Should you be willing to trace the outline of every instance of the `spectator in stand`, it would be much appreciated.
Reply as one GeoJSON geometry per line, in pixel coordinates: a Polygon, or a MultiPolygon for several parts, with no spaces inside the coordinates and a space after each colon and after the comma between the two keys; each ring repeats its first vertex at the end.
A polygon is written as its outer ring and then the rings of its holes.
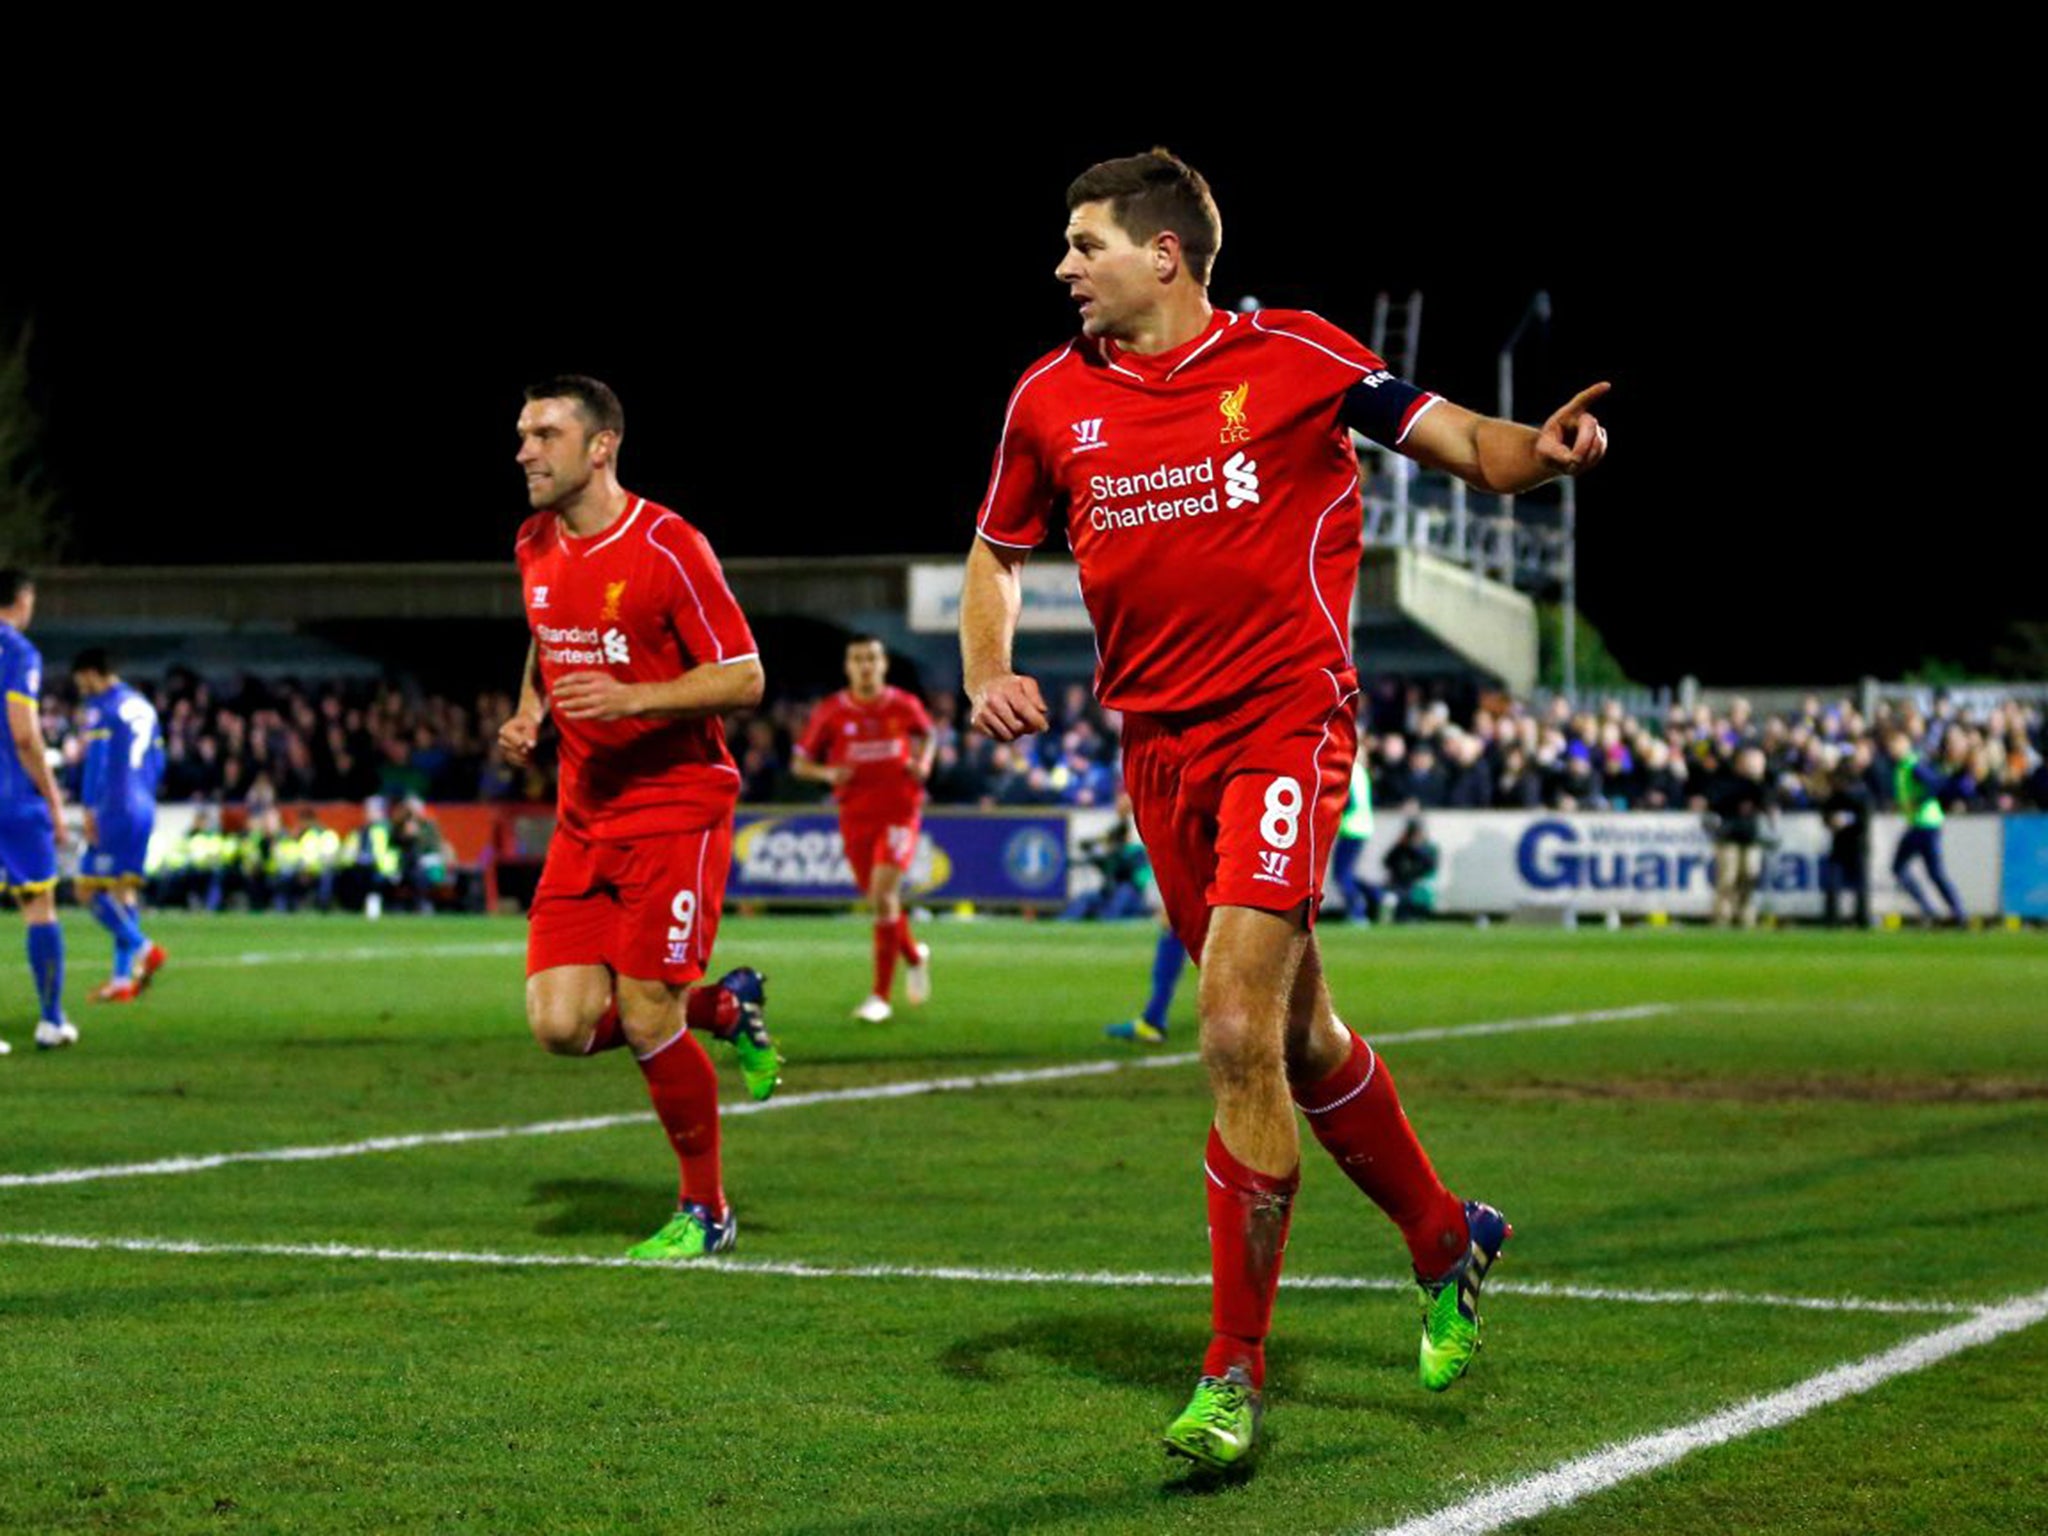
{"type": "Polygon", "coordinates": [[[1444,732],[1444,747],[1448,768],[1444,803],[1449,809],[1490,809],[1494,800],[1495,785],[1492,767],[1483,755],[1479,738],[1451,727],[1444,732]]]}
{"type": "Polygon", "coordinates": [[[1386,808],[1399,808],[1411,804],[1414,798],[1412,771],[1407,758],[1406,739],[1396,731],[1378,739],[1372,790],[1374,805],[1386,808]]]}
{"type": "Polygon", "coordinates": [[[735,755],[742,782],[740,800],[750,803],[771,803],[784,798],[785,762],[779,750],[772,720],[756,717],[746,721],[741,748],[735,755]]]}
{"type": "Polygon", "coordinates": [[[1550,803],[1553,809],[1589,811],[1608,809],[1601,776],[1593,764],[1590,747],[1585,742],[1573,741],[1559,761],[1550,792],[1550,803]]]}
{"type": "Polygon", "coordinates": [[[1418,741],[1409,752],[1409,791],[1406,804],[1423,809],[1442,809],[1448,802],[1449,777],[1434,750],[1418,741]]]}
{"type": "Polygon", "coordinates": [[[1498,809],[1530,811],[1539,808],[1543,802],[1543,777],[1530,765],[1527,754],[1518,742],[1507,748],[1502,757],[1500,773],[1496,776],[1493,806],[1498,809]]]}
{"type": "Polygon", "coordinates": [[[1668,744],[1660,738],[1651,737],[1645,742],[1642,761],[1636,777],[1629,807],[1646,810],[1678,810],[1686,808],[1689,802],[1687,779],[1680,759],[1675,759],[1668,744]]]}

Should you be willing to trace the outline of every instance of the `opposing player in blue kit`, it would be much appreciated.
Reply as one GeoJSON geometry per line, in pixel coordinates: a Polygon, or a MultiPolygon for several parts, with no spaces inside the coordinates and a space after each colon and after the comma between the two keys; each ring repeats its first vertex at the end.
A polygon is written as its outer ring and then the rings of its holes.
{"type": "MultiPolygon", "coordinates": [[[[4,692],[12,749],[0,752],[0,886],[11,891],[27,922],[27,951],[40,1009],[34,1038],[38,1048],[51,1049],[76,1043],[77,1031],[63,1016],[64,943],[53,897],[58,878],[57,848],[65,836],[61,793],[49,765],[40,720],[41,657],[24,632],[31,622],[35,601],[34,581],[24,569],[0,567],[0,692],[4,692]]],[[[9,1048],[0,1040],[0,1055],[9,1048]]]]}
{"type": "Polygon", "coordinates": [[[139,895],[154,826],[157,791],[164,769],[164,750],[155,706],[116,676],[105,650],[91,647],[74,658],[72,675],[83,704],[85,749],[79,795],[84,814],[87,849],[75,883],[80,897],[115,941],[112,977],[91,995],[96,1002],[133,1002],[165,962],[165,951],[146,937],[138,920],[139,895]]]}

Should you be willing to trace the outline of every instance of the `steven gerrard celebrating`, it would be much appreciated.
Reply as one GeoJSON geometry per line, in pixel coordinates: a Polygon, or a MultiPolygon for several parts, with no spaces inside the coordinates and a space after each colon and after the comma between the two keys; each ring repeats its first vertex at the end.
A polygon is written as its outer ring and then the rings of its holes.
{"type": "Polygon", "coordinates": [[[1537,429],[1477,415],[1393,376],[1370,350],[1311,312],[1217,313],[1207,297],[1222,221],[1204,178],[1172,155],[1159,151],[1096,164],[1069,187],[1065,254],[1055,273],[1077,303],[1082,335],[1027,370],[1011,396],[967,567],[961,613],[964,674],[975,726],[1004,741],[1047,726],[1038,685],[1011,665],[1023,562],[1057,518],[1064,522],[1099,645],[1098,699],[1123,713],[1126,786],[1171,924],[1201,966],[1201,1047],[1216,1105],[1204,1161],[1212,1272],[1212,1339],[1193,1398],[1164,1434],[1168,1451],[1214,1468],[1239,1463],[1253,1451],[1262,1408],[1266,1341],[1299,1174],[1297,1106],[1322,1145],[1402,1232],[1424,1297],[1420,1379],[1439,1391],[1463,1375],[1477,1345],[1479,1284],[1511,1231],[1498,1210],[1449,1193],[1410,1128],[1385,1061],[1334,1015],[1311,928],[1357,745],[1357,678],[1348,623],[1363,531],[1352,429],[1490,492],[1517,492],[1599,462],[1607,436],[1586,408],[1607,386],[1586,390],[1537,429]]]}

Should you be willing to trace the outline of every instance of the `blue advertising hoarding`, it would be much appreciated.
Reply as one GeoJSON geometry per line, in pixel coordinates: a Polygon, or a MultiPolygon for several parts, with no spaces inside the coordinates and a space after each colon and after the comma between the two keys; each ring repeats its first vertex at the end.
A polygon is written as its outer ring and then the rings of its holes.
{"type": "Polygon", "coordinates": [[[2007,915],[2036,919],[2048,918],[2048,814],[2015,814],[2004,817],[2004,844],[2002,910],[2007,915]]]}
{"type": "MultiPolygon", "coordinates": [[[[904,893],[911,899],[926,902],[968,901],[1039,906],[1061,906],[1067,895],[1067,822],[1062,815],[927,811],[904,893]]],[[[728,900],[850,902],[860,897],[844,852],[836,814],[829,810],[742,807],[736,814],[733,860],[727,888],[728,900]]]]}

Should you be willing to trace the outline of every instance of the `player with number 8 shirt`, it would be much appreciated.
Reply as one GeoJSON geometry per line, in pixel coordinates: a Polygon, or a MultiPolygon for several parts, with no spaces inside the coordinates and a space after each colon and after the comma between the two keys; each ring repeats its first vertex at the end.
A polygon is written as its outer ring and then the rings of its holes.
{"type": "Polygon", "coordinates": [[[630,1045],[679,1166],[675,1215],[630,1256],[679,1260],[731,1249],[738,1229],[722,1188],[716,1074],[693,1028],[733,1044],[752,1096],[765,1100],[777,1087],[779,1061],[763,1025],[764,977],[744,967],[702,987],[721,913],[740,778],[725,741],[722,716],[759,702],[764,677],[752,633],[705,538],[672,512],[621,489],[615,473],[624,415],[614,392],[596,379],[567,375],[530,388],[519,421],[519,461],[535,513],[519,530],[516,552],[532,639],[518,709],[500,733],[500,747],[514,763],[529,758],[550,713],[561,737],[558,818],[530,915],[526,1013],[538,1043],[557,1054],[586,1055],[630,1045]]]}
{"type": "Polygon", "coordinates": [[[1168,1452],[1217,1468],[1251,1454],[1263,1405],[1264,1350],[1299,1173],[1298,1106],[1325,1150],[1402,1231],[1425,1300],[1419,1376],[1438,1391],[1462,1376],[1478,1343],[1478,1285],[1511,1231],[1499,1211],[1448,1192],[1410,1128],[1386,1063],[1333,1013],[1312,928],[1357,746],[1357,676],[1347,629],[1363,534],[1353,430],[1490,492],[1519,492],[1600,462],[1607,435],[1586,408],[1607,386],[1589,388],[1536,429],[1476,415],[1393,376],[1368,348],[1309,311],[1216,312],[1206,290],[1222,227],[1206,182],[1181,160],[1157,151],[1094,165],[1068,188],[1067,250],[1055,273],[1079,308],[1082,335],[1027,370],[1011,395],[967,566],[961,612],[964,676],[975,726],[1004,741],[1047,727],[1043,696],[1011,663],[1024,559],[1062,516],[1098,642],[1098,699],[1123,714],[1125,782],[1171,923],[1199,964],[1202,1052],[1217,1106],[1204,1160],[1212,1268],[1212,1339],[1192,1401],[1164,1435],[1168,1452]]]}

